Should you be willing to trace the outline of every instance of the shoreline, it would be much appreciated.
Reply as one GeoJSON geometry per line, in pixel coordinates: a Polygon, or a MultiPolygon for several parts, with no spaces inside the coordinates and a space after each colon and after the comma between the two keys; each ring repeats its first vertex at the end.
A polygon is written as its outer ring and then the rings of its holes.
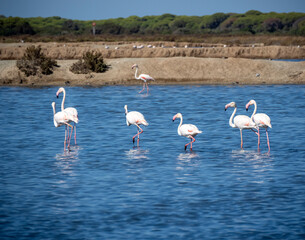
{"type": "Polygon", "coordinates": [[[51,42],[47,43],[0,43],[0,86],[21,86],[32,87],[55,86],[90,86],[95,87],[111,85],[141,85],[143,81],[135,79],[131,66],[136,63],[139,65],[139,74],[145,73],[157,80],[149,84],[166,85],[180,84],[231,85],[295,84],[305,84],[305,61],[275,61],[271,59],[305,59],[305,46],[263,46],[263,44],[254,44],[250,46],[229,46],[225,45],[205,46],[183,43],[165,42],[155,42],[153,46],[148,47],[147,43],[143,44],[139,42],[131,43],[116,42],[110,43],[98,42],[60,43],[51,42]],[[56,60],[60,67],[54,69],[53,74],[27,77],[16,67],[16,61],[22,57],[27,47],[32,45],[41,46],[42,51],[46,56],[56,60]],[[78,74],[73,74],[69,69],[72,64],[82,58],[83,53],[88,51],[101,52],[106,64],[110,65],[110,69],[104,73],[78,74]],[[137,46],[144,46],[138,50],[137,46]]]}
{"type": "Polygon", "coordinates": [[[155,85],[176,85],[180,84],[205,85],[246,85],[291,84],[305,84],[305,61],[296,62],[232,58],[223,59],[217,58],[172,57],[174,58],[129,58],[105,59],[106,64],[110,64],[110,69],[104,73],[79,74],[75,74],[69,71],[69,67],[78,60],[57,60],[59,67],[54,69],[53,75],[46,75],[25,77],[16,66],[16,60],[0,60],[0,86],[18,86],[33,87],[56,86],[87,86],[96,87],[114,85],[141,85],[143,81],[135,79],[135,71],[130,67],[136,63],[139,65],[139,74],[144,73],[151,75],[157,81],[148,84],[155,85]]]}

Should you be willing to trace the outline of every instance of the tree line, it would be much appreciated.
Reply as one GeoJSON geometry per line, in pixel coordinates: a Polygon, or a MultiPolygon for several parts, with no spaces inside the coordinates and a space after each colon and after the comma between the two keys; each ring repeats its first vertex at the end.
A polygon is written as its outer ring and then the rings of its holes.
{"type": "Polygon", "coordinates": [[[291,13],[278,13],[274,12],[264,13],[255,10],[251,10],[243,14],[231,13],[216,13],[212,15],[196,16],[185,16],[169,14],[165,14],[157,16],[143,16],[145,17],[132,16],[125,18],[121,18],[102,20],[86,21],[66,19],[59,17],[49,17],[45,18],[39,17],[31,18],[9,17],[0,15],[0,35],[4,36],[25,35],[23,34],[36,35],[56,36],[65,35],[85,35],[92,34],[92,23],[95,22],[95,34],[100,35],[152,35],[184,35],[217,34],[263,34],[292,35],[305,36],[305,13],[289,12],[291,13]]]}

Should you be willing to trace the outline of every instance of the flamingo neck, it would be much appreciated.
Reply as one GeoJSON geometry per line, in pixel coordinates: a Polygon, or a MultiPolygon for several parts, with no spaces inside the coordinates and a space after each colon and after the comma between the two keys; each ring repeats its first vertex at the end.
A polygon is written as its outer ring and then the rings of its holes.
{"type": "Polygon", "coordinates": [[[65,90],[63,90],[63,97],[61,105],[61,111],[64,111],[64,106],[66,94],[65,90]]]}
{"type": "Polygon", "coordinates": [[[254,115],[255,115],[257,110],[257,105],[255,100],[254,102],[254,110],[251,116],[251,120],[252,119],[254,115]]]}
{"type": "Polygon", "coordinates": [[[136,67],[135,76],[136,79],[140,79],[141,78],[137,77],[138,69],[138,67],[136,67]]]}
{"type": "Polygon", "coordinates": [[[52,105],[53,113],[54,116],[56,113],[55,107],[56,106],[52,105]]]}
{"type": "Polygon", "coordinates": [[[235,128],[236,127],[234,123],[233,122],[233,118],[237,110],[237,109],[235,106],[233,113],[232,113],[230,118],[229,121],[229,125],[233,128],[235,128]]]}
{"type": "Polygon", "coordinates": [[[183,118],[181,114],[180,123],[177,130],[178,130],[178,134],[181,135],[180,130],[180,128],[183,122],[183,118]]]}
{"type": "Polygon", "coordinates": [[[53,122],[55,127],[58,127],[58,123],[56,122],[55,117],[56,112],[55,105],[52,105],[53,111],[53,122]]]}

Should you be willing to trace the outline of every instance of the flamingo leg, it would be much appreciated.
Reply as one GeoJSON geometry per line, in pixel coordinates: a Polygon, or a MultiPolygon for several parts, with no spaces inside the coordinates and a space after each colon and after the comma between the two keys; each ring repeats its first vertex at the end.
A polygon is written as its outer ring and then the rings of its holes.
{"type": "Polygon", "coordinates": [[[65,127],[65,133],[64,146],[64,151],[66,147],[67,133],[67,124],[65,127]]]}
{"type": "Polygon", "coordinates": [[[70,134],[69,129],[66,124],[67,137],[67,141],[69,141],[69,132],[70,134]],[[67,130],[67,128],[68,128],[68,129],[67,130]]]}
{"type": "Polygon", "coordinates": [[[186,150],[188,145],[191,144],[191,146],[190,150],[192,150],[192,143],[196,142],[195,141],[195,138],[191,136],[189,137],[193,140],[185,145],[185,150],[186,150]]]}
{"type": "Polygon", "coordinates": [[[149,89],[147,81],[146,83],[147,91],[147,95],[149,93],[149,89]]]}
{"type": "Polygon", "coordinates": [[[243,149],[243,142],[242,133],[242,129],[240,129],[241,143],[241,149],[243,149]]]}
{"type": "Polygon", "coordinates": [[[76,124],[74,122],[74,133],[75,145],[77,144],[76,141],[76,124]]]}
{"type": "Polygon", "coordinates": [[[270,152],[270,146],[268,134],[267,127],[266,130],[267,142],[269,151],[267,152],[270,152]]]}
{"type": "Polygon", "coordinates": [[[143,84],[143,89],[138,93],[142,93],[145,89],[145,81],[143,84]]]}
{"type": "Polygon", "coordinates": [[[138,131],[137,144],[138,147],[139,145],[139,141],[140,137],[139,136],[139,129],[138,131]]]}
{"type": "Polygon", "coordinates": [[[71,134],[70,134],[68,142],[69,142],[68,147],[70,147],[70,143],[73,132],[74,127],[72,126],[71,130],[71,134]]]}
{"type": "Polygon", "coordinates": [[[137,141],[139,145],[139,136],[142,132],[143,134],[143,130],[138,126],[140,125],[136,125],[138,128],[138,133],[137,134],[133,136],[133,144],[135,140],[135,136],[136,138],[138,135],[138,137],[137,141]],[[139,133],[139,128],[141,130],[139,133]]]}
{"type": "Polygon", "coordinates": [[[68,140],[67,138],[67,133],[68,131],[68,136],[69,134],[69,127],[71,127],[72,128],[72,132],[73,130],[73,126],[67,123],[65,123],[66,127],[65,125],[65,136],[64,147],[64,151],[66,147],[66,142],[68,141],[68,146],[67,146],[69,150],[70,144],[69,136],[68,137],[68,140]]]}
{"type": "Polygon", "coordinates": [[[258,139],[258,152],[260,149],[260,132],[258,127],[258,133],[257,131],[258,139]]]}

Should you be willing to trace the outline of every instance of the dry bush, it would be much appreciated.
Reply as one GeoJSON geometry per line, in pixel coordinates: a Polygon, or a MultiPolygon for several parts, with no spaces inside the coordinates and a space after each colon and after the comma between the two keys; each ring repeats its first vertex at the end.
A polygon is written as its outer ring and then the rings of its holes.
{"type": "Polygon", "coordinates": [[[26,76],[34,76],[40,73],[46,75],[52,74],[53,72],[53,68],[58,66],[56,61],[46,57],[41,51],[41,47],[39,46],[36,48],[35,46],[31,46],[26,49],[26,50],[21,60],[18,60],[16,64],[19,70],[25,73],[26,76]]]}
{"type": "Polygon", "coordinates": [[[70,67],[70,71],[76,74],[87,74],[91,72],[100,73],[107,71],[109,67],[107,64],[105,64],[101,53],[96,53],[92,51],[88,51],[83,54],[83,58],[81,59],[75,63],[70,67]]]}

